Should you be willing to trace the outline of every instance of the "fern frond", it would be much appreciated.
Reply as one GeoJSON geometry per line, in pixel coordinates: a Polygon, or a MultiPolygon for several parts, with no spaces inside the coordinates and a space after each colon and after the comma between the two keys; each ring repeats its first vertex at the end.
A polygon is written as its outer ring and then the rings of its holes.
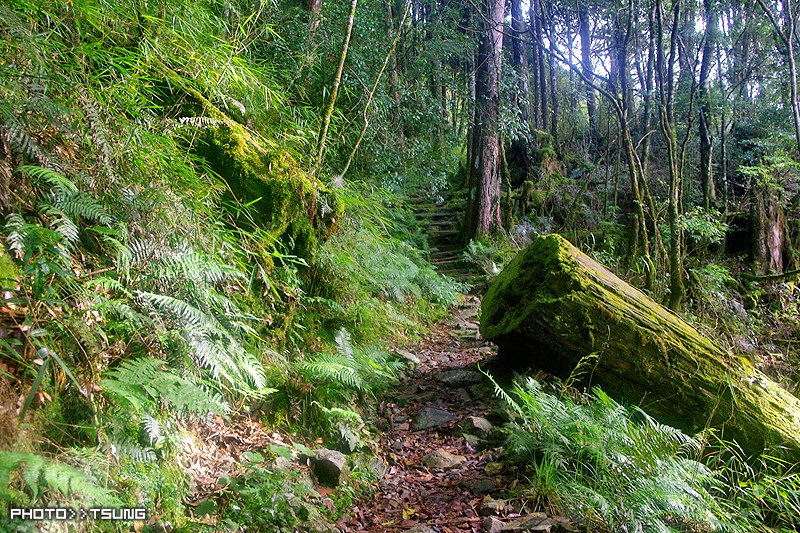
{"type": "Polygon", "coordinates": [[[137,290],[135,293],[137,297],[153,306],[160,311],[165,312],[180,323],[185,328],[206,333],[222,333],[218,323],[215,319],[196,307],[183,300],[166,295],[137,290]]]}
{"type": "Polygon", "coordinates": [[[149,446],[143,446],[133,443],[125,442],[127,443],[119,443],[115,444],[115,453],[120,457],[126,457],[135,462],[142,463],[156,463],[157,457],[155,450],[149,446]]]}
{"type": "Polygon", "coordinates": [[[22,480],[31,495],[30,504],[38,501],[41,494],[47,490],[55,490],[67,497],[77,497],[97,505],[111,506],[120,505],[120,501],[111,490],[99,486],[95,480],[85,473],[71,466],[47,459],[39,455],[30,453],[12,452],[0,452],[0,498],[12,501],[16,500],[10,489],[11,477],[12,472],[18,471],[22,480]]]}
{"type": "Polygon", "coordinates": [[[70,245],[74,245],[79,239],[79,229],[71,219],[62,213],[60,213],[57,218],[55,218],[51,224],[51,228],[58,233],[63,236],[65,241],[70,245]]]}
{"type": "Polygon", "coordinates": [[[158,443],[162,437],[162,430],[161,425],[158,420],[146,413],[144,413],[142,419],[142,424],[150,444],[153,445],[158,443]]]}
{"type": "Polygon", "coordinates": [[[26,223],[22,216],[17,213],[10,213],[6,218],[5,231],[7,235],[6,239],[10,250],[16,255],[18,259],[22,259],[24,252],[24,243],[25,237],[23,231],[26,223]]]}
{"type": "Polygon", "coordinates": [[[48,204],[76,219],[83,218],[88,221],[97,223],[109,227],[114,226],[115,220],[107,211],[103,204],[88,194],[76,191],[75,192],[63,193],[51,193],[48,204]]]}
{"type": "Polygon", "coordinates": [[[19,173],[24,173],[40,181],[49,184],[58,194],[66,196],[79,193],[77,186],[69,179],[60,173],[45,167],[33,165],[21,165],[15,170],[19,173]]]}
{"type": "Polygon", "coordinates": [[[351,334],[344,328],[340,328],[335,335],[335,342],[337,346],[337,351],[341,356],[349,359],[353,359],[353,348],[351,342],[351,334]]]}
{"type": "Polygon", "coordinates": [[[363,392],[369,390],[353,360],[337,354],[319,354],[313,361],[303,362],[300,366],[301,371],[313,380],[318,380],[324,382],[334,382],[363,392]]]}
{"type": "Polygon", "coordinates": [[[28,132],[23,125],[15,121],[8,124],[9,138],[12,148],[17,152],[23,154],[31,160],[47,165],[50,161],[50,156],[28,132]]]}
{"type": "Polygon", "coordinates": [[[228,412],[229,406],[217,396],[212,394],[193,381],[180,376],[165,368],[163,361],[151,358],[137,358],[125,362],[106,373],[102,382],[105,391],[114,395],[131,408],[134,412],[145,413],[154,412],[166,402],[177,414],[190,413],[204,415],[210,412],[223,415],[228,412]]]}

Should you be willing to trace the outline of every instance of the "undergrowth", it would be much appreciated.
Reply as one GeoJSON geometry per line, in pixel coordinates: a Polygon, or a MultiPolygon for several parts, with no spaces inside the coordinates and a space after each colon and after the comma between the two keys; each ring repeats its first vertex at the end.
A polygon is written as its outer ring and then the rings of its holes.
{"type": "Polygon", "coordinates": [[[507,449],[514,458],[525,466],[530,485],[522,493],[534,506],[552,513],[564,514],[590,528],[612,531],[788,531],[797,529],[800,506],[800,485],[796,468],[765,453],[759,458],[747,458],[734,444],[718,441],[713,434],[691,437],[676,429],[657,422],[637,407],[624,407],[596,387],[591,393],[576,396],[563,389],[548,391],[536,380],[515,384],[509,395],[497,386],[497,394],[502,397],[516,417],[507,427],[507,449]]]}

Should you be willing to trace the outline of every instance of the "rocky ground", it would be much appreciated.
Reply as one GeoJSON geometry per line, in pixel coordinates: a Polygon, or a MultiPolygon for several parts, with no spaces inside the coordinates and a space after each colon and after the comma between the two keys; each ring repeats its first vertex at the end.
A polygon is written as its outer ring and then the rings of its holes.
{"type": "Polygon", "coordinates": [[[435,328],[415,349],[400,352],[417,366],[395,389],[381,406],[381,434],[379,448],[388,468],[375,493],[367,500],[357,502],[349,516],[338,525],[342,531],[353,532],[413,531],[419,533],[526,531],[564,531],[573,529],[565,520],[526,509],[525,498],[516,490],[522,471],[504,461],[502,455],[503,434],[500,428],[507,416],[495,395],[493,383],[480,371],[495,356],[495,348],[479,339],[477,314],[480,306],[477,298],[469,297],[449,320],[435,328]]]}

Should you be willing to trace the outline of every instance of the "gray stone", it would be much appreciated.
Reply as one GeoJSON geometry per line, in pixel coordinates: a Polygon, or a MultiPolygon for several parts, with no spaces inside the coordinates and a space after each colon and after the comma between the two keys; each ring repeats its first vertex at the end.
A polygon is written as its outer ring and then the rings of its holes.
{"type": "Polygon", "coordinates": [[[456,392],[457,399],[461,402],[463,403],[467,403],[471,401],[471,397],[466,389],[462,388],[459,388],[456,392]]]}
{"type": "Polygon", "coordinates": [[[542,513],[534,513],[529,515],[522,517],[505,524],[503,531],[520,532],[526,531],[533,532],[550,532],[555,523],[548,518],[546,514],[542,513]]]}
{"type": "Polygon", "coordinates": [[[286,499],[293,515],[301,522],[303,530],[320,532],[321,533],[332,533],[337,531],[336,527],[332,524],[326,521],[314,505],[304,502],[298,497],[292,494],[287,494],[286,499]]]}
{"type": "Polygon", "coordinates": [[[474,384],[482,382],[484,377],[481,373],[474,370],[464,369],[453,369],[440,372],[437,376],[437,380],[449,385],[462,386],[474,384]]]}
{"type": "Polygon", "coordinates": [[[388,472],[388,467],[383,460],[368,451],[364,451],[356,454],[351,458],[351,464],[355,465],[359,470],[368,472],[378,479],[382,479],[388,472]]]}
{"type": "Polygon", "coordinates": [[[411,363],[418,366],[421,362],[419,358],[414,354],[406,350],[397,350],[396,353],[411,363]]]}
{"type": "Polygon", "coordinates": [[[284,471],[293,469],[295,466],[295,461],[281,456],[277,456],[273,462],[273,466],[276,470],[280,470],[284,471]]]}
{"type": "Polygon", "coordinates": [[[494,397],[494,391],[491,385],[484,383],[477,383],[469,386],[469,394],[475,399],[481,399],[490,398],[494,397]]]}
{"type": "Polygon", "coordinates": [[[415,526],[410,529],[406,530],[406,533],[436,533],[434,530],[426,526],[420,525],[416,526],[415,526]]]}
{"type": "Polygon", "coordinates": [[[346,476],[346,456],[342,453],[334,450],[324,449],[319,449],[316,453],[313,463],[313,470],[320,484],[332,487],[337,486],[346,476]]]}
{"type": "Polygon", "coordinates": [[[500,520],[494,517],[485,517],[481,524],[483,532],[488,533],[501,533],[504,529],[504,523],[500,520]]]}
{"type": "Polygon", "coordinates": [[[514,414],[508,410],[502,408],[498,408],[493,410],[487,415],[487,419],[491,422],[496,425],[500,425],[508,423],[514,421],[514,414]]]}
{"type": "Polygon", "coordinates": [[[498,515],[505,509],[506,505],[505,501],[501,500],[496,500],[487,494],[480,503],[478,511],[481,516],[487,516],[498,515]]]}
{"type": "Polygon", "coordinates": [[[461,421],[460,426],[464,432],[481,437],[487,436],[492,430],[494,426],[485,418],[477,416],[468,416],[461,421]]]}
{"type": "Polygon", "coordinates": [[[416,430],[422,430],[437,427],[446,424],[455,419],[455,415],[444,409],[433,407],[426,407],[421,409],[414,418],[413,429],[416,430]]]}
{"type": "Polygon", "coordinates": [[[438,449],[424,456],[422,461],[425,466],[432,469],[442,469],[451,468],[460,464],[466,460],[465,456],[453,454],[443,449],[438,449]]]}
{"type": "Polygon", "coordinates": [[[403,441],[401,439],[397,439],[393,441],[391,446],[393,450],[398,451],[402,451],[404,447],[403,441]]]}
{"type": "Polygon", "coordinates": [[[497,487],[494,481],[488,478],[473,478],[469,479],[466,479],[461,482],[461,485],[473,492],[477,494],[481,494],[493,492],[497,490],[497,487]]]}

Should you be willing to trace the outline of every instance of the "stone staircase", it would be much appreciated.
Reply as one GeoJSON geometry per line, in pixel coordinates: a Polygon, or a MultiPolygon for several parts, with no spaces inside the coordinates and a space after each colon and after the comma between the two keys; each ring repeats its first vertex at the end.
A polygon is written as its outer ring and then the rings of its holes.
{"type": "Polygon", "coordinates": [[[411,207],[420,225],[425,229],[428,236],[430,253],[429,258],[431,263],[436,266],[439,272],[458,280],[465,281],[474,278],[476,272],[463,259],[464,246],[462,242],[461,225],[463,218],[463,213],[459,213],[449,206],[449,197],[444,197],[441,202],[436,202],[422,195],[417,195],[411,198],[411,207]]]}

